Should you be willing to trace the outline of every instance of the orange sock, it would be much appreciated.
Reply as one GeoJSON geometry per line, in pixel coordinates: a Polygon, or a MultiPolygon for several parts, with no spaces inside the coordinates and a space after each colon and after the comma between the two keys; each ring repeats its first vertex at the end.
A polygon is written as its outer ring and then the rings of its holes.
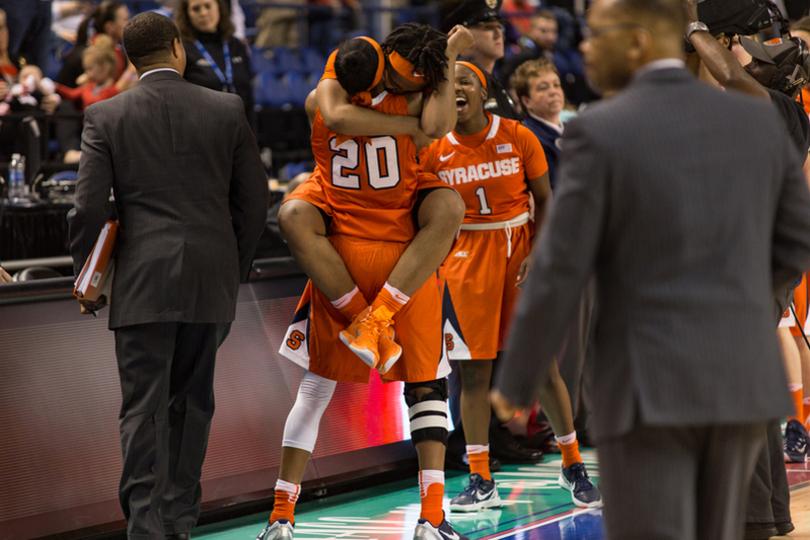
{"type": "Polygon", "coordinates": [[[356,285],[353,290],[332,303],[348,321],[352,321],[353,317],[360,313],[369,306],[365,298],[356,285]]]}
{"type": "Polygon", "coordinates": [[[575,431],[563,437],[555,437],[557,441],[558,447],[561,450],[563,459],[563,467],[568,467],[575,463],[579,463],[582,462],[581,456],[578,447],[578,443],[576,437],[576,433],[575,431]]]}
{"type": "Polygon", "coordinates": [[[436,470],[421,470],[419,473],[420,495],[421,501],[421,511],[420,518],[426,519],[435,527],[439,527],[444,519],[444,513],[442,509],[442,503],[444,488],[444,471],[436,470]]]}
{"type": "Polygon", "coordinates": [[[804,424],[802,416],[803,408],[803,385],[799,383],[790,383],[788,386],[795,408],[795,414],[788,417],[788,421],[795,419],[804,424]]]}
{"type": "Polygon", "coordinates": [[[275,501],[272,513],[270,519],[270,524],[280,519],[285,519],[294,524],[294,509],[302,486],[278,479],[275,488],[275,501]]]}
{"type": "Polygon", "coordinates": [[[805,427],[807,427],[808,421],[809,418],[810,420],[810,397],[803,399],[803,422],[805,425],[805,427]]]}
{"type": "Polygon", "coordinates": [[[478,474],[486,480],[492,480],[492,478],[489,466],[489,445],[467,445],[466,449],[469,461],[470,471],[471,474],[478,474]]]}
{"type": "Polygon", "coordinates": [[[386,282],[384,286],[372,303],[372,312],[376,311],[380,306],[384,306],[393,314],[403,307],[410,299],[410,298],[386,282]]]}

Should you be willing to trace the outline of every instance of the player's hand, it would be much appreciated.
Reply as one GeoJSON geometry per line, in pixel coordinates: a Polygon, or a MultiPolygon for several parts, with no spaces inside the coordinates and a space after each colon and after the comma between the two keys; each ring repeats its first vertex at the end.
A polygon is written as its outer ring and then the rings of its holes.
{"type": "Polygon", "coordinates": [[[522,285],[531,269],[532,265],[532,258],[530,254],[523,260],[519,268],[519,271],[517,277],[516,285],[522,285]]]}
{"type": "Polygon", "coordinates": [[[13,281],[12,275],[11,277],[1,266],[0,268],[0,283],[4,283],[11,282],[13,281]]]}
{"type": "Polygon", "coordinates": [[[505,423],[513,419],[520,409],[509,401],[506,397],[504,397],[498,389],[493,389],[490,394],[491,404],[493,410],[500,421],[505,423]]]}
{"type": "Polygon", "coordinates": [[[86,315],[91,314],[95,316],[97,311],[107,305],[107,299],[105,295],[102,295],[98,300],[94,302],[89,300],[79,299],[81,307],[81,314],[86,315]]]}
{"type": "Polygon", "coordinates": [[[475,40],[469,29],[461,25],[457,25],[448,32],[447,56],[457,56],[474,45],[475,44],[475,40]]]}
{"type": "Polygon", "coordinates": [[[697,4],[696,0],[683,0],[687,21],[687,25],[699,20],[698,15],[697,4]]]}

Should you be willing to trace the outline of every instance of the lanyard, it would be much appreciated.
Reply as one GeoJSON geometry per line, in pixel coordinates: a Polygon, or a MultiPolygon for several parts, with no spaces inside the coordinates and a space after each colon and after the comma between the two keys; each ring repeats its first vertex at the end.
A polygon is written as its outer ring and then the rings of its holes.
{"type": "Polygon", "coordinates": [[[223,51],[225,62],[225,67],[226,71],[224,76],[219,67],[206,49],[199,40],[195,40],[195,44],[198,50],[210,65],[221,83],[223,92],[230,92],[234,91],[233,86],[233,75],[231,59],[229,49],[227,42],[223,40],[223,51]]]}

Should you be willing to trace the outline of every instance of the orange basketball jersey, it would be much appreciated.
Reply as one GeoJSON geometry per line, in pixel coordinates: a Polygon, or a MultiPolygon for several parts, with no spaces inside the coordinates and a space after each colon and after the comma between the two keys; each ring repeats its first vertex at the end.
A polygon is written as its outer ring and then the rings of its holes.
{"type": "Polygon", "coordinates": [[[476,135],[462,136],[452,132],[422,151],[420,158],[426,171],[436,173],[441,180],[458,191],[466,204],[465,224],[488,223],[507,221],[529,211],[529,197],[526,180],[540,177],[547,172],[548,167],[542,147],[535,135],[517,121],[506,119],[487,113],[489,124],[486,129],[476,135]]]}
{"type": "MultiPolygon", "coordinates": [[[[411,213],[419,189],[444,186],[434,175],[425,173],[418,165],[416,147],[410,136],[347,137],[328,130],[318,110],[312,128],[312,147],[325,197],[332,211],[333,218],[330,233],[348,235],[366,239],[405,242],[412,240],[416,232],[411,213]]],[[[384,92],[372,100],[369,108],[386,114],[406,115],[409,110],[404,96],[384,92]]]]}

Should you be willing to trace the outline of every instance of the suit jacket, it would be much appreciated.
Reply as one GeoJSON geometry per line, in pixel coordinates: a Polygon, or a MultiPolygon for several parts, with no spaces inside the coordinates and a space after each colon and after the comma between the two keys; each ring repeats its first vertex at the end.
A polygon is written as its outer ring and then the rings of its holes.
{"type": "Polygon", "coordinates": [[[772,319],[773,291],[795,279],[810,266],[810,198],[797,155],[773,106],[762,100],[709,87],[681,69],[661,69],[640,74],[623,91],[567,123],[553,206],[534,255],[534,263],[516,314],[504,362],[497,375],[496,387],[516,404],[530,405],[575,310],[583,284],[595,272],[601,310],[595,334],[595,358],[591,366],[593,429],[598,438],[622,435],[638,423],[654,425],[697,425],[762,421],[780,417],[792,411],[772,319]]]}
{"type": "Polygon", "coordinates": [[[195,86],[173,71],[159,71],[145,76],[135,88],[86,109],[82,148],[74,205],[68,216],[74,271],[78,274],[89,254],[105,220],[114,218],[113,205],[109,200],[111,187],[115,198],[114,207],[120,225],[116,251],[116,271],[111,294],[110,328],[157,322],[215,323],[233,321],[239,282],[247,280],[254,252],[264,226],[268,201],[266,175],[240,97],[195,86]]]}

